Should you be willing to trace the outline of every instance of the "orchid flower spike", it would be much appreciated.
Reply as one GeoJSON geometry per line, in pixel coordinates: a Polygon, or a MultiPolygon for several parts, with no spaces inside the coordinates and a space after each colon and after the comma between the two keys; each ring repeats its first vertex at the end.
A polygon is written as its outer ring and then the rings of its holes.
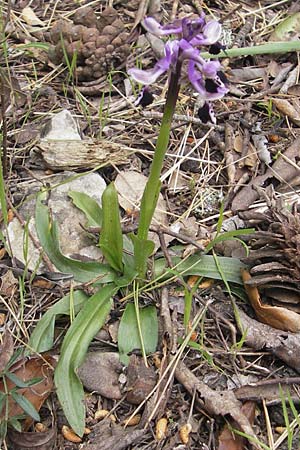
{"type": "Polygon", "coordinates": [[[152,69],[144,70],[134,68],[128,69],[128,74],[136,81],[146,86],[153,84],[161,75],[170,70],[176,71],[178,61],[182,62],[187,59],[187,74],[190,82],[203,101],[203,106],[198,112],[201,119],[205,122],[210,121],[214,123],[216,122],[210,102],[216,99],[220,99],[228,92],[227,81],[225,76],[222,71],[222,67],[218,60],[208,60],[201,57],[201,49],[208,46],[208,51],[212,54],[217,54],[225,47],[219,42],[222,30],[219,22],[215,20],[206,22],[204,13],[197,19],[182,18],[166,25],[162,25],[151,17],[147,17],[143,22],[143,26],[147,31],[160,37],[165,36],[175,35],[176,39],[169,39],[166,43],[164,49],[164,57],[159,60],[152,69]]]}

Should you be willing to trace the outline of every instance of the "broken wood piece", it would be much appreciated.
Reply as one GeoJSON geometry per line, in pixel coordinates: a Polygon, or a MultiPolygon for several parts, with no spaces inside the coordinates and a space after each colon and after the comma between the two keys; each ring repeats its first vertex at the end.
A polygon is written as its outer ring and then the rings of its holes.
{"type": "Polygon", "coordinates": [[[35,149],[41,156],[47,168],[54,170],[78,170],[91,169],[100,166],[116,165],[128,163],[128,157],[137,150],[108,140],[89,140],[44,140],[39,142],[35,149]]]}

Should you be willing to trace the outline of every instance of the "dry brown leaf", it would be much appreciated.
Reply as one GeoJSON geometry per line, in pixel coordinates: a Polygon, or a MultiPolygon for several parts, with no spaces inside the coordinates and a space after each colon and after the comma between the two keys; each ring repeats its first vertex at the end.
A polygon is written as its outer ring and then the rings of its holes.
{"type": "Polygon", "coordinates": [[[293,95],[300,96],[300,84],[295,84],[291,86],[290,86],[287,91],[287,92],[289,95],[293,95]]]}
{"type": "MultiPolygon", "coordinates": [[[[177,366],[175,372],[175,376],[178,382],[180,382],[191,395],[194,395],[195,389],[201,399],[200,403],[202,408],[204,407],[210,414],[219,415],[230,415],[237,423],[239,428],[245,433],[252,437],[254,442],[258,440],[257,439],[249,420],[241,409],[241,404],[234,395],[232,391],[215,391],[206,384],[202,382],[188,369],[184,363],[180,361],[177,366]]],[[[252,444],[255,449],[260,448],[256,444],[252,444]]]]}
{"type": "Polygon", "coordinates": [[[231,207],[232,211],[245,210],[259,197],[259,192],[254,188],[259,187],[268,186],[275,179],[281,184],[285,181],[289,182],[295,177],[299,175],[299,163],[298,159],[299,153],[300,138],[298,136],[294,141],[284,152],[282,156],[280,155],[272,165],[272,168],[268,168],[264,175],[260,175],[252,178],[248,185],[239,191],[233,200],[231,207]]]}
{"type": "Polygon", "coordinates": [[[242,134],[239,132],[235,135],[233,144],[234,148],[235,151],[240,154],[241,152],[242,154],[244,140],[242,134]]]}
{"type": "Polygon", "coordinates": [[[300,332],[300,315],[294,312],[282,307],[273,306],[267,305],[262,305],[261,300],[257,287],[247,285],[247,282],[252,279],[250,274],[247,270],[243,269],[241,271],[245,289],[249,299],[258,319],[267,324],[275,328],[286,331],[296,332],[300,332]]]}
{"type": "Polygon", "coordinates": [[[293,122],[297,125],[299,126],[300,124],[300,107],[299,100],[297,99],[282,99],[274,98],[272,101],[273,103],[280,112],[281,113],[285,115],[293,122]]]}
{"type": "Polygon", "coordinates": [[[9,330],[7,330],[2,334],[0,344],[0,356],[1,354],[0,363],[0,372],[2,372],[9,361],[13,354],[14,348],[14,344],[12,336],[9,330]]]}
{"type": "Polygon", "coordinates": [[[37,450],[51,450],[55,447],[56,439],[56,427],[54,427],[49,430],[42,432],[19,432],[9,427],[8,434],[9,441],[11,445],[9,448],[16,450],[22,450],[26,449],[37,450]]]}
{"type": "MultiPolygon", "coordinates": [[[[242,436],[237,435],[230,431],[229,427],[227,424],[223,429],[219,437],[219,443],[218,450],[244,450],[246,441],[242,436]]],[[[251,424],[253,424],[255,417],[255,410],[256,406],[255,402],[247,401],[241,408],[242,411],[248,419],[251,424]]],[[[237,424],[234,422],[232,422],[231,425],[233,428],[237,428],[237,424]]]]}
{"type": "MultiPolygon", "coordinates": [[[[35,385],[20,389],[18,389],[18,393],[26,398],[33,405],[37,412],[41,407],[50,394],[53,388],[53,366],[55,362],[54,358],[48,355],[44,355],[44,357],[33,357],[29,359],[24,359],[14,364],[10,370],[12,373],[23,381],[29,381],[35,378],[41,378],[42,380],[35,385]]],[[[10,417],[24,413],[23,409],[9,396],[9,415],[10,417]]],[[[27,431],[33,422],[32,418],[28,417],[25,421],[24,426],[24,431],[27,431]]],[[[15,384],[10,380],[6,378],[6,387],[9,391],[15,387],[15,384]]],[[[3,380],[0,383],[0,391],[4,392],[3,380]]]]}
{"type": "Polygon", "coordinates": [[[248,168],[253,168],[257,165],[258,159],[258,157],[256,149],[254,145],[250,142],[248,146],[248,150],[247,155],[244,162],[245,166],[250,167],[248,168]]]}
{"type": "Polygon", "coordinates": [[[12,270],[8,270],[1,278],[1,284],[0,291],[1,295],[6,296],[13,296],[16,291],[18,288],[18,284],[19,284],[18,280],[14,275],[12,270]]]}
{"type": "Polygon", "coordinates": [[[36,15],[34,11],[31,7],[27,6],[22,11],[21,17],[27,24],[33,26],[37,26],[39,25],[44,26],[44,24],[36,15]]]}

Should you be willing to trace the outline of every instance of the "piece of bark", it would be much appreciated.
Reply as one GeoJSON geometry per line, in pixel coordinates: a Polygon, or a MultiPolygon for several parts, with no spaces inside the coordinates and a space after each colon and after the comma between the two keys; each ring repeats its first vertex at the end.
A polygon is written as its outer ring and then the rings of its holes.
{"type": "Polygon", "coordinates": [[[241,401],[251,400],[256,402],[264,400],[266,401],[267,405],[271,405],[282,404],[282,392],[285,398],[286,398],[289,392],[293,401],[299,404],[299,398],[295,385],[298,385],[300,382],[300,377],[292,377],[290,378],[278,378],[274,380],[263,380],[262,382],[258,382],[254,385],[244,385],[238,388],[234,389],[235,396],[241,401]]]}
{"type": "Polygon", "coordinates": [[[137,151],[131,148],[106,140],[80,140],[76,141],[72,140],[45,140],[39,142],[35,149],[41,156],[46,167],[55,170],[77,170],[94,168],[97,166],[107,166],[112,164],[116,165],[128,163],[130,155],[137,151]]]}
{"type": "MultiPolygon", "coordinates": [[[[192,396],[196,390],[198,396],[198,400],[196,396],[196,402],[199,402],[210,414],[223,416],[230,415],[235,420],[242,431],[253,438],[255,443],[257,439],[252,427],[247,417],[243,413],[241,409],[242,405],[237,399],[232,391],[224,391],[218,392],[213,390],[206,384],[198,379],[187,367],[181,360],[177,365],[175,372],[175,377],[185,388],[192,396]]],[[[253,445],[254,448],[260,448],[254,444],[253,445]]]]}
{"type": "Polygon", "coordinates": [[[245,338],[245,342],[251,347],[257,350],[263,349],[273,354],[283,361],[288,365],[300,373],[300,333],[294,333],[282,331],[257,321],[249,317],[241,310],[238,312],[242,328],[241,332],[247,331],[245,338]]]}

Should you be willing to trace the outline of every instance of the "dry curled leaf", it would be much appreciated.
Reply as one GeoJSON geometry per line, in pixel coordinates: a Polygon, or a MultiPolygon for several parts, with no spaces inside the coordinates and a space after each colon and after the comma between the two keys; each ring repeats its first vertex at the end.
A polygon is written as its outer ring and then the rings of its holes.
{"type": "Polygon", "coordinates": [[[1,335],[0,346],[0,356],[1,354],[0,363],[0,372],[2,372],[9,361],[13,354],[14,348],[14,344],[12,336],[10,331],[9,330],[5,330],[5,332],[1,335]]]}
{"type": "Polygon", "coordinates": [[[8,433],[8,437],[10,445],[9,448],[15,450],[54,450],[56,443],[56,426],[52,428],[43,432],[20,432],[9,427],[8,433]]]}
{"type": "Polygon", "coordinates": [[[296,332],[300,332],[300,315],[286,308],[274,306],[266,305],[262,304],[260,296],[257,287],[247,284],[251,279],[251,275],[246,269],[242,269],[241,271],[245,289],[252,306],[255,311],[257,318],[261,321],[275,328],[286,331],[296,332]]]}
{"type": "MultiPolygon", "coordinates": [[[[218,450],[244,450],[246,441],[243,437],[233,433],[230,429],[226,424],[219,436],[219,441],[218,450]]],[[[256,405],[254,401],[249,401],[242,405],[242,411],[248,419],[251,424],[253,424],[255,417],[255,411],[256,405]]],[[[232,428],[237,428],[237,424],[233,421],[231,424],[232,428]]]]}
{"type": "MultiPolygon", "coordinates": [[[[55,359],[48,355],[44,355],[43,358],[39,357],[32,357],[29,359],[24,359],[14,364],[10,369],[10,371],[21,380],[25,382],[29,381],[35,378],[41,378],[40,382],[31,386],[18,389],[18,394],[22,395],[32,404],[36,411],[39,411],[41,407],[50,394],[53,388],[53,365],[55,365],[55,359]]],[[[13,400],[11,396],[9,398],[9,416],[19,415],[24,413],[23,409],[13,400]]],[[[32,417],[28,417],[23,425],[24,431],[28,430],[33,421],[32,417]]],[[[6,389],[11,390],[16,386],[10,379],[6,379],[6,389]]],[[[0,383],[0,391],[4,392],[3,380],[0,383]]]]}

